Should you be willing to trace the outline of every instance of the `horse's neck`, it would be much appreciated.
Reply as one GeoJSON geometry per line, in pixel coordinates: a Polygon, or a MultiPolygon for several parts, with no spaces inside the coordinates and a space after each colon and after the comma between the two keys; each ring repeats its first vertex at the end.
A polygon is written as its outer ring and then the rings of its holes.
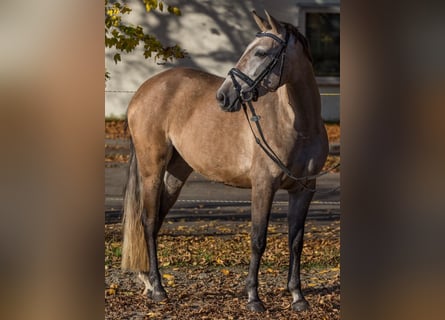
{"type": "Polygon", "coordinates": [[[321,123],[321,108],[320,97],[317,85],[314,78],[313,81],[301,81],[283,85],[278,91],[278,96],[283,107],[284,116],[293,122],[293,126],[296,130],[306,134],[315,134],[319,132],[321,123]]]}

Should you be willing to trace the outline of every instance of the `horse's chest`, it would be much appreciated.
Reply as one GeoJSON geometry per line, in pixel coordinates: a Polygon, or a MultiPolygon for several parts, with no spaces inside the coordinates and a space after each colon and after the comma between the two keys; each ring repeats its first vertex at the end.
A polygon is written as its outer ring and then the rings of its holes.
{"type": "Polygon", "coordinates": [[[328,149],[327,144],[320,136],[311,137],[299,134],[298,138],[295,143],[288,157],[289,160],[288,165],[291,172],[298,176],[305,175],[310,175],[318,173],[321,169],[326,159],[328,149]]]}

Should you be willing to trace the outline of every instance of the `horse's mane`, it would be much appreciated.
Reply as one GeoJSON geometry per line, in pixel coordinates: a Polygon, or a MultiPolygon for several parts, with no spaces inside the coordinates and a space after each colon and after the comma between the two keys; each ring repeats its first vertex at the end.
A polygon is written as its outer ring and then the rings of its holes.
{"type": "Polygon", "coordinates": [[[312,58],[310,50],[309,44],[306,38],[298,29],[298,28],[289,23],[285,22],[281,22],[281,24],[285,27],[286,31],[293,35],[297,41],[300,41],[303,47],[303,49],[306,55],[311,62],[313,61],[312,58]]]}

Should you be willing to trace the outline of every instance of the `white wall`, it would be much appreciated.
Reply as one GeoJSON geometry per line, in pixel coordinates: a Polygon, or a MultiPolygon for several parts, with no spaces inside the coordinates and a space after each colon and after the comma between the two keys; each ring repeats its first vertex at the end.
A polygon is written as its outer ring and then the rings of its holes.
{"type": "Polygon", "coordinates": [[[258,29],[251,16],[251,11],[255,9],[262,16],[265,8],[277,19],[289,22],[298,26],[298,9],[295,1],[284,0],[264,1],[237,1],[225,0],[213,1],[207,0],[165,1],[169,4],[179,6],[182,12],[182,17],[154,11],[147,14],[140,1],[129,1],[133,11],[127,20],[133,24],[142,26],[151,33],[155,35],[166,45],[178,44],[188,52],[188,58],[176,60],[162,65],[157,64],[151,59],[145,60],[142,54],[142,49],[137,49],[133,53],[122,55],[122,61],[116,65],[113,60],[113,50],[105,49],[105,65],[107,70],[111,75],[111,79],[106,82],[105,103],[105,116],[110,117],[124,117],[129,102],[135,90],[148,78],[168,68],[175,66],[185,66],[201,69],[224,77],[237,61],[247,45],[253,40],[258,29]]]}

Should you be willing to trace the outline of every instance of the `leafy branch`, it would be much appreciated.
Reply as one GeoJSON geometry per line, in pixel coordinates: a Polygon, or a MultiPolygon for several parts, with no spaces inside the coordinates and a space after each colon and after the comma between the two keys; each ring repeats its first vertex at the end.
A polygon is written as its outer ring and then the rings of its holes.
{"type": "MultiPolygon", "coordinates": [[[[144,30],[142,26],[138,26],[131,25],[122,21],[122,17],[131,13],[132,10],[124,0],[119,0],[111,2],[111,0],[105,0],[105,46],[108,48],[114,48],[116,51],[113,56],[114,63],[121,61],[121,53],[129,53],[142,43],[144,50],[143,54],[145,58],[154,58],[155,61],[160,60],[164,62],[170,60],[182,58],[186,57],[186,53],[179,45],[169,46],[165,46],[153,35],[147,34],[144,30]]],[[[167,5],[163,1],[153,0],[140,0],[144,3],[146,12],[154,10],[158,10],[162,12],[166,9],[168,13],[178,16],[182,13],[178,7],[167,5]]],[[[109,78],[109,74],[106,72],[106,78],[109,78]]]]}

